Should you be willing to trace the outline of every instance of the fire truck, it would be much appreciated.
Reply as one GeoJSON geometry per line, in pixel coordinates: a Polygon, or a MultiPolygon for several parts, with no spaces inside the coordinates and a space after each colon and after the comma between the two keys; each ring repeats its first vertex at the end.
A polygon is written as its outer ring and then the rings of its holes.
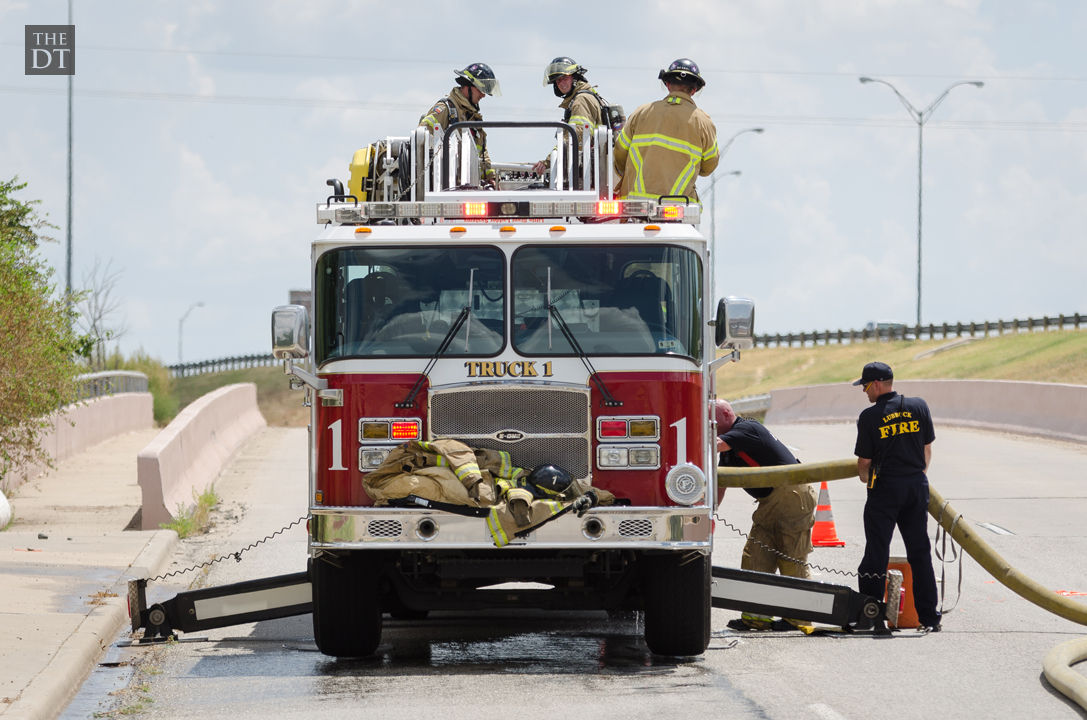
{"type": "Polygon", "coordinates": [[[716,371],[752,344],[754,305],[743,298],[715,298],[712,245],[699,231],[701,205],[689,198],[618,199],[613,194],[612,131],[550,123],[458,122],[435,136],[422,127],[406,137],[386,138],[355,153],[346,191],[340,179],[327,181],[333,192],[315,207],[320,230],[311,247],[312,313],[295,304],[272,311],[272,351],[311,406],[308,499],[308,572],[187,593],[147,609],[142,580],[130,585],[133,624],[156,636],[312,611],[316,646],[333,657],[369,656],[380,644],[384,616],[422,619],[431,611],[524,608],[643,612],[645,643],[653,654],[699,656],[709,644],[711,605],[845,623],[862,608],[869,617],[878,609],[844,587],[711,566],[715,508],[720,499],[711,406],[716,371]],[[557,465],[584,486],[614,495],[615,503],[578,507],[497,543],[484,518],[435,503],[376,505],[362,483],[401,443],[451,438],[477,449],[503,450],[518,468],[557,465]],[[549,175],[536,177],[530,163],[496,163],[498,187],[482,187],[474,131],[555,133],[549,175]]]}
{"type": "Polygon", "coordinates": [[[371,654],[379,642],[383,612],[415,617],[433,610],[516,606],[554,609],[643,610],[646,645],[663,656],[702,654],[710,638],[710,561],[716,476],[709,410],[718,348],[741,349],[752,337],[753,304],[727,298],[715,306],[709,243],[698,230],[701,206],[687,198],[615,199],[609,127],[592,132],[562,123],[463,122],[438,139],[422,127],[406,138],[389,138],[356,153],[348,194],[333,180],[334,194],[316,208],[322,230],[312,245],[313,311],[311,336],[303,309],[287,306],[273,312],[276,357],[309,360],[306,369],[291,365],[289,371],[313,393],[309,540],[315,641],[323,653],[337,656],[371,654]],[[361,481],[400,442],[451,437],[474,447],[506,451],[519,468],[556,464],[589,487],[610,491],[618,502],[559,518],[497,549],[483,520],[428,508],[374,507],[361,481]],[[530,163],[497,163],[498,189],[481,189],[473,130],[513,132],[554,127],[556,140],[546,181],[533,176],[530,163]]]}

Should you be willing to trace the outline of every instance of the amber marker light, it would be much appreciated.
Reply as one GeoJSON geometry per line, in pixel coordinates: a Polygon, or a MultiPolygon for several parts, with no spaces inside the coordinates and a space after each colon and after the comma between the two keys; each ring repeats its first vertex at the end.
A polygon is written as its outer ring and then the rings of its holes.
{"type": "Polygon", "coordinates": [[[373,440],[388,439],[390,436],[389,423],[386,421],[367,421],[362,423],[362,439],[367,440],[373,440]]]}
{"type": "Polygon", "coordinates": [[[549,227],[550,232],[555,233],[564,232],[568,229],[565,226],[558,225],[549,227]]]}
{"type": "Polygon", "coordinates": [[[499,229],[501,233],[509,233],[511,234],[516,232],[516,228],[513,226],[503,226],[499,229]]]}
{"type": "Polygon", "coordinates": [[[372,229],[368,227],[358,227],[353,231],[358,234],[362,234],[371,233],[372,229]]]}
{"type": "Polygon", "coordinates": [[[458,234],[466,232],[466,228],[461,226],[455,226],[450,229],[450,234],[458,234]]]}

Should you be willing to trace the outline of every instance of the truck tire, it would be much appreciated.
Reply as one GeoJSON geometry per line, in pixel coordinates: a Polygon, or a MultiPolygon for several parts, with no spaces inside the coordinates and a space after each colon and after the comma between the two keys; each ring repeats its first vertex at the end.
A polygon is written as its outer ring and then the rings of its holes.
{"type": "Polygon", "coordinates": [[[642,586],[645,612],[644,633],[646,644],[652,653],[665,656],[692,656],[704,653],[710,640],[711,584],[711,556],[694,552],[688,553],[675,552],[658,555],[646,555],[641,558],[642,572],[642,586]]]}
{"type": "Polygon", "coordinates": [[[372,563],[348,556],[340,556],[334,559],[318,558],[309,560],[309,572],[312,588],[314,642],[323,654],[336,657],[360,657],[372,655],[381,641],[382,619],[376,579],[376,568],[369,567],[372,563]]]}

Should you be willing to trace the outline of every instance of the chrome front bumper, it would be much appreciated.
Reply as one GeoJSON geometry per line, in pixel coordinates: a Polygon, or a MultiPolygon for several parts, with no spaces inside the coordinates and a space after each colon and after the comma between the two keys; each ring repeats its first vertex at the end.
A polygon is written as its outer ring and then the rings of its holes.
{"type": "MultiPolygon", "coordinates": [[[[712,545],[712,525],[708,507],[635,508],[623,507],[594,508],[582,517],[569,513],[533,531],[525,537],[512,539],[503,549],[668,549],[709,550],[712,545]]],[[[311,506],[310,549],[379,549],[432,550],[495,549],[484,518],[467,517],[439,511],[391,508],[311,506]]]]}

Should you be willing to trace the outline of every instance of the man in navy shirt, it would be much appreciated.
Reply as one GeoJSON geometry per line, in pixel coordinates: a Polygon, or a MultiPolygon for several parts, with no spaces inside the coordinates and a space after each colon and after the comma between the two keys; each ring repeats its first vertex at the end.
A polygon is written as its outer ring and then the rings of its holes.
{"type": "MultiPolygon", "coordinates": [[[[805,563],[812,549],[811,534],[818,497],[811,484],[776,488],[743,488],[756,499],[758,506],[752,516],[752,526],[742,554],[741,569],[805,578],[810,578],[810,571],[805,563]]],[[[718,435],[717,448],[721,454],[719,464],[725,466],[772,466],[799,463],[791,452],[759,422],[736,416],[730,404],[723,400],[715,400],[715,411],[718,435]]],[[[796,627],[810,633],[811,627],[797,621],[774,621],[770,617],[743,612],[741,618],[732,620],[726,625],[735,630],[766,629],[790,630],[796,627]]]]}
{"type": "MultiPolygon", "coordinates": [[[[863,518],[866,541],[865,552],[858,569],[860,592],[876,598],[883,598],[891,538],[896,524],[905,543],[912,576],[914,601],[922,632],[940,631],[940,614],[937,609],[937,589],[931,558],[931,548],[927,530],[929,491],[926,473],[931,457],[931,444],[935,438],[929,407],[923,399],[903,397],[893,390],[893,370],[882,362],[872,362],[864,366],[861,378],[852,385],[862,386],[872,406],[863,410],[858,419],[855,449],[859,478],[868,488],[863,518]]],[[[886,630],[880,619],[875,626],[876,631],[886,630]]]]}

